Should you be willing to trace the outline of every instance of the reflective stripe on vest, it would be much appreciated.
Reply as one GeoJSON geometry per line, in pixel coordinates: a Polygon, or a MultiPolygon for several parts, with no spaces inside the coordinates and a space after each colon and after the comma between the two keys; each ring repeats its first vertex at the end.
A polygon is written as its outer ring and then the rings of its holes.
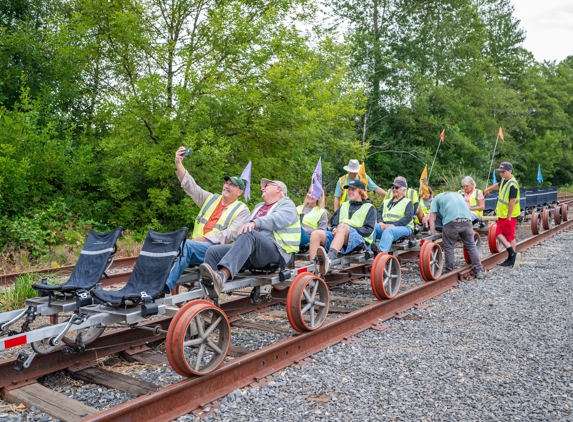
{"type": "MultiPolygon", "coordinates": [[[[296,217],[296,221],[292,224],[284,228],[278,229],[273,231],[274,238],[277,244],[287,253],[294,253],[298,252],[301,238],[301,230],[300,219],[296,217]]],[[[269,214],[275,211],[284,203],[289,200],[287,198],[283,198],[274,206],[269,210],[269,214]]]]}
{"type": "MultiPolygon", "coordinates": [[[[353,213],[352,218],[349,218],[349,214],[350,202],[346,202],[341,206],[340,210],[339,219],[339,223],[344,223],[354,228],[363,227],[369,211],[373,205],[368,202],[362,204],[360,208],[353,213]]],[[[368,244],[372,243],[373,239],[374,229],[369,236],[362,236],[368,244]]]]}
{"type": "MultiPolygon", "coordinates": [[[[403,199],[399,201],[393,206],[391,210],[388,209],[388,204],[390,203],[391,199],[384,200],[383,205],[383,209],[382,218],[385,223],[390,223],[394,221],[398,221],[405,216],[406,208],[411,201],[409,198],[404,197],[403,199]]],[[[413,219],[406,225],[413,230],[414,228],[414,224],[413,219]]]]}
{"type": "MultiPolygon", "coordinates": [[[[302,223],[302,227],[313,230],[317,230],[319,222],[322,216],[326,211],[318,206],[316,206],[308,213],[304,215],[302,223]]],[[[299,215],[303,213],[303,205],[297,206],[297,211],[299,215]]]]}
{"type": "Polygon", "coordinates": [[[347,196],[347,189],[344,189],[344,186],[348,185],[348,181],[349,177],[347,173],[346,175],[339,178],[339,183],[342,190],[342,194],[340,199],[339,206],[343,204],[346,200],[347,196]]]}
{"type": "Polygon", "coordinates": [[[512,176],[504,185],[498,196],[498,200],[495,211],[496,215],[500,218],[507,218],[509,209],[509,200],[510,187],[513,186],[517,189],[517,195],[515,199],[515,203],[511,217],[515,217],[519,216],[521,212],[520,205],[520,191],[519,186],[515,178],[512,176]]]}
{"type": "MultiPolygon", "coordinates": [[[[412,204],[419,203],[419,198],[418,194],[416,190],[412,188],[407,188],[406,195],[405,193],[406,198],[410,200],[412,204]]],[[[390,199],[389,200],[393,199],[394,195],[392,189],[390,189],[386,194],[384,200],[390,199]]],[[[416,210],[413,211],[416,213],[416,210]]]]}
{"type": "MultiPolygon", "coordinates": [[[[477,206],[479,206],[479,194],[483,192],[482,191],[476,188],[474,188],[474,194],[470,196],[469,203],[470,207],[477,206]]],[[[483,214],[483,210],[471,210],[471,211],[476,213],[480,218],[483,214]]],[[[465,192],[462,190],[458,191],[464,198],[465,200],[465,192]]]]}
{"type": "Polygon", "coordinates": [[[205,225],[206,225],[210,217],[222,199],[221,195],[217,194],[212,194],[205,202],[196,218],[196,220],[192,235],[193,238],[215,233],[219,232],[228,228],[231,223],[237,216],[245,205],[245,204],[239,201],[233,206],[229,206],[224,209],[219,219],[213,228],[209,233],[203,233],[205,225]]]}

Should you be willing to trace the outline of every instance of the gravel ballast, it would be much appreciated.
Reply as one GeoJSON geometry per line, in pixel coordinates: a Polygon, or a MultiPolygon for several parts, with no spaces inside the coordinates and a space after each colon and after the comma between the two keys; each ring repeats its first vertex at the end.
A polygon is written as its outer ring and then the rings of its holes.
{"type": "MultiPolygon", "coordinates": [[[[289,367],[273,375],[274,380],[265,387],[239,389],[220,400],[220,408],[205,420],[215,421],[412,420],[515,420],[572,420],[573,394],[572,328],[573,294],[571,271],[573,233],[567,232],[523,253],[522,267],[518,269],[493,268],[485,280],[461,283],[460,287],[444,294],[442,299],[428,301],[426,310],[408,310],[409,317],[387,321],[391,328],[384,332],[368,330],[356,336],[362,341],[352,345],[338,344],[311,357],[312,361],[300,367],[289,367]]],[[[192,414],[179,420],[192,420],[192,414]]]]}
{"type": "MultiPolygon", "coordinates": [[[[471,280],[442,295],[442,299],[426,301],[427,309],[410,309],[406,318],[388,320],[390,328],[384,332],[368,330],[356,336],[359,340],[352,344],[338,344],[311,356],[308,363],[286,368],[272,375],[273,380],[264,387],[247,387],[236,390],[211,407],[203,420],[228,421],[433,420],[511,420],[518,421],[541,420],[573,420],[573,363],[571,359],[573,331],[571,314],[573,310],[573,287],[570,281],[573,256],[571,248],[573,232],[565,232],[536,247],[523,252],[522,265],[519,269],[495,268],[489,271],[485,280],[471,280]]],[[[102,409],[121,400],[121,393],[86,384],[74,386],[69,392],[77,399],[90,398],[84,402],[98,403],[102,409]]],[[[0,401],[0,422],[18,420],[52,420],[35,409],[16,411],[15,407],[0,401]]],[[[265,337],[274,335],[253,330],[249,332],[252,343],[266,344],[265,337]]],[[[145,380],[163,384],[153,379],[163,374],[146,373],[145,380]]],[[[191,413],[177,420],[201,420],[191,413]]],[[[247,334],[237,329],[237,338],[247,334]]]]}

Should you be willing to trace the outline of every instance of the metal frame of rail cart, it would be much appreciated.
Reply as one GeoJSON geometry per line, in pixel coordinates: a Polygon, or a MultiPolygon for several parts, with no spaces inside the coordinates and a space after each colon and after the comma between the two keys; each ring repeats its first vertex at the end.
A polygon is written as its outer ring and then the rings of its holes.
{"type": "MultiPolygon", "coordinates": [[[[129,280],[125,286],[118,290],[92,289],[89,294],[78,297],[74,307],[58,309],[63,312],[80,309],[64,322],[46,326],[0,340],[0,350],[30,344],[32,353],[21,352],[15,363],[15,369],[22,370],[29,367],[36,355],[50,353],[59,349],[68,354],[86,349],[86,345],[93,341],[110,325],[116,324],[137,328],[154,330],[158,334],[167,334],[167,356],[174,370],[185,376],[206,374],[217,368],[224,360],[231,344],[230,323],[224,312],[209,299],[213,292],[200,283],[192,290],[165,297],[163,288],[186,235],[187,229],[183,229],[178,232],[163,234],[150,230],[129,280]],[[152,316],[173,316],[168,331],[138,325],[152,316]]],[[[242,294],[237,290],[252,287],[250,297],[254,303],[271,298],[272,288],[290,287],[287,302],[287,314],[292,327],[298,331],[314,330],[320,327],[326,319],[329,307],[329,292],[325,281],[314,274],[314,263],[298,268],[282,269],[276,274],[241,274],[225,285],[225,292],[232,294],[242,294]]],[[[198,274],[188,276],[188,281],[195,283],[199,278],[198,274]]]]}
{"type": "MultiPolygon", "coordinates": [[[[25,301],[26,308],[7,312],[0,313],[0,336],[12,336],[26,332],[30,330],[30,324],[40,316],[49,316],[52,324],[57,323],[59,314],[77,312],[79,308],[77,299],[92,289],[102,287],[99,283],[103,275],[107,277],[106,273],[113,263],[117,248],[116,243],[123,228],[118,226],[115,230],[105,233],[90,231],[70,278],[65,283],[58,285],[50,285],[46,283],[47,279],[43,278],[41,284],[33,284],[33,288],[38,291],[39,296],[25,301]],[[14,330],[16,324],[22,321],[19,331],[14,330]]],[[[83,335],[85,340],[95,340],[99,335],[96,331],[90,332],[85,331],[83,335]]],[[[65,336],[62,341],[67,342],[72,341],[65,336]]]]}

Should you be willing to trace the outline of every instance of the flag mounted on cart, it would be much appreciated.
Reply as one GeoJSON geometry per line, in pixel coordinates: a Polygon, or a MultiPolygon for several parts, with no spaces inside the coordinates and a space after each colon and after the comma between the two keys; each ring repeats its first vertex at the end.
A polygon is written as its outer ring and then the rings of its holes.
{"type": "Polygon", "coordinates": [[[426,165],[420,177],[420,183],[419,194],[421,198],[423,198],[429,193],[428,184],[428,176],[427,165],[426,165]]]}
{"type": "Polygon", "coordinates": [[[245,190],[243,195],[246,200],[250,199],[251,177],[252,162],[250,160],[246,167],[243,171],[240,177],[242,179],[246,181],[246,185],[245,190]]]}
{"type": "Polygon", "coordinates": [[[312,176],[312,190],[311,197],[316,200],[320,198],[323,194],[322,177],[322,170],[321,157],[320,157],[312,176]]]}
{"type": "Polygon", "coordinates": [[[367,188],[368,186],[367,178],[365,168],[365,164],[366,163],[362,162],[361,166],[358,172],[358,176],[367,188]]]}
{"type": "Polygon", "coordinates": [[[538,166],[537,178],[538,186],[543,182],[543,179],[540,167],[540,163],[538,166]]]}

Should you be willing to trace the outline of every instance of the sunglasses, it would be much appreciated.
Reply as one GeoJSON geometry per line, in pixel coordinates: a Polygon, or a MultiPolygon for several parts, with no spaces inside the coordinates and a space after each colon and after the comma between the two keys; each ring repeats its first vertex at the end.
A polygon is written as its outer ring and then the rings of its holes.
{"type": "Polygon", "coordinates": [[[402,189],[400,187],[396,186],[392,186],[391,189],[395,190],[402,189]]]}

